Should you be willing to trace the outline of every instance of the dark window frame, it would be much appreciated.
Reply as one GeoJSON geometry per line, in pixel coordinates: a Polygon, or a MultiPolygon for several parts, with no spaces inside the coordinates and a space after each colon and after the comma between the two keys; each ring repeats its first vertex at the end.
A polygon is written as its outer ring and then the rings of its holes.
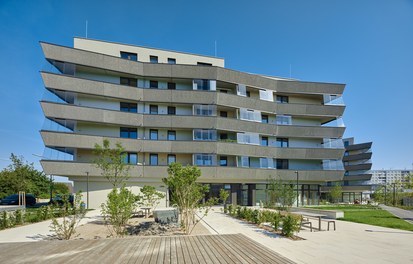
{"type": "Polygon", "coordinates": [[[149,165],[154,166],[158,166],[159,162],[158,154],[150,153],[149,160],[149,165]],[[152,157],[156,157],[156,164],[153,164],[152,159],[152,157]]]}
{"type": "Polygon", "coordinates": [[[124,51],[120,51],[120,58],[129,60],[134,61],[138,61],[138,54],[136,53],[128,52],[124,51]]]}
{"type": "Polygon", "coordinates": [[[119,136],[120,138],[124,138],[137,139],[138,137],[138,133],[137,128],[121,127],[120,128],[120,132],[119,136]],[[132,136],[133,134],[134,132],[136,135],[137,136],[132,136]],[[126,135],[126,137],[124,136],[122,135],[126,135]]]}
{"type": "Polygon", "coordinates": [[[159,110],[158,105],[150,105],[149,108],[149,114],[159,114],[159,110]],[[156,111],[153,111],[153,109],[155,109],[156,107],[156,111]]]}
{"type": "Polygon", "coordinates": [[[220,156],[219,165],[219,166],[223,166],[227,167],[228,165],[228,157],[226,156],[220,156]],[[226,162],[224,164],[220,162],[224,161],[226,162]]]}
{"type": "Polygon", "coordinates": [[[168,58],[167,60],[168,64],[176,64],[176,58],[168,58]]]}
{"type": "Polygon", "coordinates": [[[168,115],[176,115],[176,107],[174,106],[169,106],[168,105],[167,110],[168,115]]]}
{"type": "Polygon", "coordinates": [[[120,111],[122,112],[126,112],[137,113],[137,109],[138,109],[137,103],[121,102],[120,103],[120,111]]]}
{"type": "Polygon", "coordinates": [[[154,55],[150,55],[149,58],[150,63],[159,63],[159,57],[154,55]]]}
{"type": "Polygon", "coordinates": [[[170,90],[176,90],[176,83],[172,82],[168,82],[168,84],[167,89],[170,90]]]}
{"type": "Polygon", "coordinates": [[[174,154],[168,154],[167,159],[167,164],[169,165],[174,162],[176,162],[176,155],[174,154]],[[171,163],[169,159],[171,158],[174,158],[174,161],[172,162],[171,163]]]}
{"type": "Polygon", "coordinates": [[[261,117],[262,121],[260,122],[264,123],[268,123],[269,121],[269,116],[267,115],[261,115],[261,117]]]}
{"type": "Polygon", "coordinates": [[[262,136],[261,139],[261,146],[266,146],[268,146],[269,142],[269,138],[266,136],[262,136]],[[266,142],[266,144],[264,145],[263,142],[266,142]]]}
{"type": "Polygon", "coordinates": [[[156,129],[150,129],[149,135],[149,139],[152,140],[158,140],[159,138],[159,131],[156,129]],[[156,138],[152,138],[152,133],[155,133],[156,131],[156,138]]]}
{"type": "Polygon", "coordinates": [[[120,85],[124,85],[133,87],[137,87],[138,86],[138,82],[137,78],[121,77],[120,78],[120,85]]]}
{"type": "Polygon", "coordinates": [[[176,131],[174,130],[168,130],[167,135],[167,140],[174,141],[176,140],[176,131]],[[169,137],[171,136],[175,137],[172,139],[169,137]]]}
{"type": "Polygon", "coordinates": [[[154,89],[158,89],[159,87],[159,82],[154,80],[150,80],[149,83],[149,88],[154,89]]]}

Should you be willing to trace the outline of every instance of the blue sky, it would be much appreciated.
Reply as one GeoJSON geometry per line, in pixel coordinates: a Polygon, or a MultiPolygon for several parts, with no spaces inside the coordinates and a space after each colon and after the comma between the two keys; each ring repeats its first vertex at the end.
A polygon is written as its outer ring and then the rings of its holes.
{"type": "Polygon", "coordinates": [[[347,106],[344,118],[347,128],[345,136],[354,136],[357,142],[373,141],[373,168],[411,168],[413,161],[412,125],[413,121],[413,1],[393,0],[355,0],[337,1],[333,0],[245,1],[182,1],[30,1],[0,0],[0,7],[0,122],[0,169],[8,164],[7,159],[12,152],[38,164],[39,158],[31,154],[42,155],[44,148],[39,132],[44,123],[44,117],[38,102],[45,94],[39,71],[48,68],[38,42],[44,41],[72,47],[74,36],[85,36],[85,21],[88,20],[88,37],[92,38],[209,55],[214,55],[214,42],[217,41],[218,56],[226,58],[226,67],[247,72],[289,77],[291,64],[291,77],[306,81],[334,82],[347,84],[343,98],[347,106]]]}

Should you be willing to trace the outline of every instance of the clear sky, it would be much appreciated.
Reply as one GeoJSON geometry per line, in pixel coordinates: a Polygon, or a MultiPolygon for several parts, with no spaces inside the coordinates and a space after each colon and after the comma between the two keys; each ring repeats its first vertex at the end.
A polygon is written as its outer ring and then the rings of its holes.
{"type": "Polygon", "coordinates": [[[226,67],[237,70],[262,74],[289,77],[291,64],[291,78],[308,81],[347,83],[343,98],[347,106],[344,118],[347,127],[345,137],[354,136],[357,142],[373,141],[373,168],[411,168],[413,161],[413,142],[412,138],[413,110],[413,1],[403,0],[312,0],[258,1],[226,0],[190,1],[176,0],[158,1],[154,0],[142,1],[34,1],[0,0],[0,169],[8,164],[7,158],[13,152],[38,165],[39,158],[31,154],[42,155],[44,148],[39,132],[44,123],[44,118],[38,101],[44,96],[44,89],[39,71],[48,68],[38,41],[44,41],[73,47],[73,36],[85,36],[85,24],[88,19],[88,37],[98,39],[210,55],[214,55],[214,42],[217,42],[217,56],[226,58],[226,67]]]}

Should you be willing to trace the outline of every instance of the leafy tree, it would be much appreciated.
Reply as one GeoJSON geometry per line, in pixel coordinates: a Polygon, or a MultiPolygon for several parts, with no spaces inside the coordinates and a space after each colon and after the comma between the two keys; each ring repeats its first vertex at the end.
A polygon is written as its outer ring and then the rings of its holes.
{"type": "Polygon", "coordinates": [[[270,208],[279,205],[282,210],[288,210],[294,203],[297,197],[297,194],[293,183],[289,181],[284,183],[281,179],[270,178],[268,179],[267,198],[267,204],[270,208]]]}
{"type": "Polygon", "coordinates": [[[97,156],[95,163],[96,167],[102,170],[102,176],[106,177],[111,184],[115,187],[119,187],[123,182],[129,178],[128,173],[129,167],[124,161],[126,155],[125,151],[123,147],[120,143],[116,143],[115,148],[111,148],[110,143],[107,139],[104,139],[102,146],[96,143],[93,153],[97,156]]]}
{"type": "Polygon", "coordinates": [[[101,205],[102,210],[102,214],[106,223],[111,234],[120,237],[126,235],[127,231],[126,229],[128,221],[131,218],[136,207],[136,196],[132,194],[132,192],[123,185],[119,190],[117,188],[113,188],[111,192],[108,194],[108,198],[106,202],[101,205]]]}
{"type": "Polygon", "coordinates": [[[55,196],[57,194],[69,194],[69,189],[67,185],[63,183],[57,182],[59,183],[54,183],[53,186],[53,195],[55,196]]]}
{"type": "Polygon", "coordinates": [[[53,213],[51,214],[52,218],[52,221],[50,226],[51,230],[55,233],[58,238],[62,240],[68,240],[76,234],[76,229],[79,223],[85,215],[86,211],[81,201],[82,197],[81,192],[77,193],[73,202],[73,207],[70,203],[68,194],[63,196],[63,202],[64,202],[63,206],[59,207],[60,219],[56,219],[53,213]]]}
{"type": "Polygon", "coordinates": [[[330,190],[330,196],[333,202],[336,203],[342,198],[342,186],[337,183],[336,183],[334,187],[330,190]]]}
{"type": "Polygon", "coordinates": [[[152,186],[144,185],[141,190],[142,195],[139,199],[145,207],[150,207],[153,209],[155,209],[159,204],[161,199],[165,198],[165,194],[158,192],[154,186],[152,186]]]}
{"type": "Polygon", "coordinates": [[[163,181],[170,189],[172,198],[172,202],[178,206],[179,210],[182,228],[186,234],[190,234],[195,226],[200,220],[196,221],[195,218],[197,210],[203,210],[203,216],[199,218],[202,219],[208,212],[211,206],[217,202],[217,198],[212,198],[202,205],[201,201],[205,198],[205,194],[209,191],[209,187],[196,182],[201,175],[200,169],[195,166],[188,165],[185,167],[178,163],[173,163],[169,165],[168,172],[168,177],[163,179],[163,181]]]}
{"type": "Polygon", "coordinates": [[[11,153],[10,159],[12,163],[7,167],[0,172],[0,198],[23,191],[34,194],[36,196],[46,196],[47,198],[50,188],[50,181],[46,175],[42,172],[35,169],[33,163],[28,163],[26,160],[25,162],[23,157],[19,157],[11,153]]]}

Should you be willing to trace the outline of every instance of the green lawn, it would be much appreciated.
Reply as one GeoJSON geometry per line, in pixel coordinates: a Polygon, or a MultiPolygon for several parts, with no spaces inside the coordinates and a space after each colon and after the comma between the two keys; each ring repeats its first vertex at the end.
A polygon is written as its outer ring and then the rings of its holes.
{"type": "Polygon", "coordinates": [[[344,205],[342,206],[338,205],[336,206],[327,206],[307,207],[310,208],[314,208],[326,210],[339,210],[344,211],[344,218],[338,219],[341,220],[353,222],[368,224],[378,226],[400,229],[409,231],[413,231],[413,225],[399,218],[380,208],[375,206],[365,205],[344,205]]]}

